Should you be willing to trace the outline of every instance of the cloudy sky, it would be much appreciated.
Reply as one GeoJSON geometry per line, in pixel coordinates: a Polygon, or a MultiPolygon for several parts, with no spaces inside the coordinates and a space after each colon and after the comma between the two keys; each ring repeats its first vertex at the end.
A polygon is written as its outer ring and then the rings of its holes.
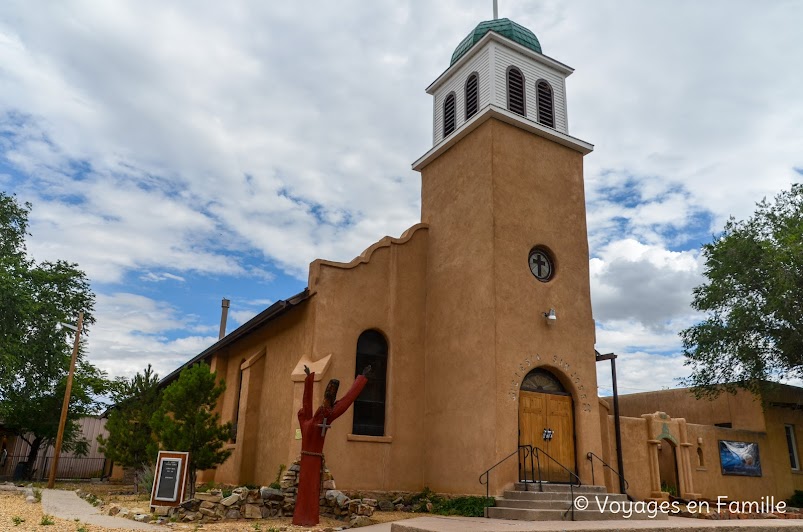
{"type": "MultiPolygon", "coordinates": [[[[97,296],[96,323],[89,333],[89,358],[112,375],[131,375],[151,362],[163,376],[216,340],[221,297],[231,298],[230,330],[272,303],[304,289],[308,263],[317,257],[348,261],[384,235],[397,236],[420,219],[420,181],[409,165],[431,146],[432,102],[423,89],[447,67],[453,49],[479,21],[491,18],[491,0],[243,2],[85,1],[42,2],[5,0],[0,6],[0,189],[32,203],[30,253],[38,260],[62,258],[76,262],[88,273],[97,296]]],[[[748,217],[758,201],[803,180],[803,41],[800,37],[803,3],[792,1],[500,1],[500,13],[535,31],[546,54],[577,69],[567,82],[570,133],[597,146],[585,160],[593,303],[599,351],[618,353],[622,393],[677,386],[676,378],[685,375],[677,332],[698,320],[689,307],[692,288],[701,282],[700,246],[720,230],[728,216],[748,217]]],[[[607,366],[600,369],[602,393],[608,382],[607,366]]]]}

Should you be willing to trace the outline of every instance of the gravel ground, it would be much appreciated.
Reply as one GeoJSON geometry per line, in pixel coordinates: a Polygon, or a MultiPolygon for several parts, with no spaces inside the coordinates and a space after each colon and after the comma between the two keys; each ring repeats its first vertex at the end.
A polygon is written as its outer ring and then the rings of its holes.
{"type": "Polygon", "coordinates": [[[26,503],[24,495],[20,492],[10,492],[2,491],[0,495],[0,531],[28,531],[32,530],[50,532],[98,532],[110,530],[119,531],[127,531],[127,528],[108,528],[82,523],[78,521],[51,517],[53,525],[41,525],[44,515],[40,503],[26,503]],[[20,524],[15,524],[15,517],[21,519],[20,524]]]}
{"type": "MultiPolygon", "coordinates": [[[[0,491],[0,532],[13,531],[66,532],[82,532],[125,531],[130,530],[127,526],[131,521],[120,518],[109,518],[113,521],[119,520],[122,527],[111,528],[74,520],[49,516],[53,523],[52,525],[41,525],[44,514],[40,503],[27,503],[22,492],[12,492],[0,491]],[[14,522],[15,517],[22,519],[17,526],[14,522]]],[[[195,523],[174,523],[164,530],[197,530],[213,532],[254,532],[258,530],[265,532],[272,528],[288,531],[322,531],[327,528],[337,528],[343,526],[343,522],[332,519],[322,518],[319,526],[310,528],[293,526],[289,517],[288,518],[232,521],[204,524],[199,526],[195,523]]],[[[376,512],[371,520],[377,523],[387,522],[415,517],[420,515],[398,512],[376,512]]]]}

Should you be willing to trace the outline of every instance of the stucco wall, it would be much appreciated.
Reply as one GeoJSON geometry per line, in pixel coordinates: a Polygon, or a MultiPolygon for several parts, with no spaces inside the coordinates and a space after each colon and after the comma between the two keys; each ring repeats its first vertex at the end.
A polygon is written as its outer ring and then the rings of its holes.
{"type": "MultiPolygon", "coordinates": [[[[215,472],[215,481],[267,483],[274,479],[279,463],[290,463],[298,454],[300,443],[294,437],[303,384],[289,379],[300,360],[320,361],[331,354],[330,364],[317,385],[315,404],[320,402],[321,389],[330,378],[341,379],[341,395],[354,382],[356,339],[368,328],[384,333],[389,343],[385,437],[351,436],[352,410],[336,421],[327,436],[325,457],[340,489],[417,490],[425,486],[441,492],[484,494],[478,475],[518,445],[518,391],[522,378],[534,367],[547,367],[573,396],[576,465],[583,482],[591,481],[585,453],[602,452],[598,419],[593,323],[589,295],[588,259],[581,154],[491,118],[422,170],[422,222],[397,239],[385,237],[348,264],[317,260],[310,267],[309,286],[311,299],[215,355],[212,366],[230,384],[218,407],[225,422],[234,419],[242,361],[253,360],[243,381],[237,442],[231,445],[234,455],[215,472]],[[557,272],[549,283],[538,282],[529,271],[528,254],[535,245],[546,246],[553,255],[557,272]],[[559,319],[549,326],[543,315],[554,307],[559,319]]],[[[494,494],[518,479],[513,459],[493,475],[494,494]]]]}
{"type": "MultiPolygon", "coordinates": [[[[588,450],[601,451],[597,407],[593,325],[589,295],[588,260],[581,154],[493,119],[486,122],[422,170],[422,220],[430,225],[430,246],[427,267],[427,337],[426,412],[429,441],[425,454],[427,484],[435,490],[465,493],[484,492],[475,476],[516,449],[518,434],[518,388],[527,371],[542,365],[557,375],[573,396],[577,463],[584,482],[591,474],[582,458],[588,450]],[[556,264],[556,276],[547,284],[534,279],[528,268],[528,254],[535,245],[549,247],[556,264]],[[554,306],[559,317],[554,325],[547,324],[543,314],[554,306]],[[486,390],[496,390],[494,400],[489,402],[486,390]]],[[[492,475],[492,492],[497,492],[517,479],[516,463],[512,460],[492,475]]]]}
{"type": "Polygon", "coordinates": [[[279,464],[287,464],[288,444],[294,436],[287,419],[293,408],[293,387],[289,377],[301,354],[310,352],[311,343],[309,322],[314,314],[314,300],[310,300],[282,316],[270,322],[270,326],[261,328],[214,356],[212,367],[226,382],[227,388],[220,402],[219,411],[223,422],[233,421],[238,404],[238,387],[241,362],[264,351],[264,361],[261,365],[261,385],[251,387],[240,397],[241,415],[238,434],[245,435],[229,446],[233,455],[212,474],[207,472],[201,479],[233,484],[249,482],[267,484],[275,479],[279,464]]]}
{"type": "Polygon", "coordinates": [[[426,364],[423,356],[426,260],[428,233],[426,225],[416,225],[398,239],[385,238],[348,265],[316,260],[310,270],[310,288],[316,291],[315,302],[317,310],[312,347],[313,358],[317,359],[332,353],[332,365],[324,379],[336,378],[341,380],[342,395],[355,379],[356,345],[359,336],[364,330],[375,329],[383,333],[388,340],[388,367],[386,401],[385,437],[350,436],[354,409],[349,409],[335,424],[327,435],[325,451],[327,463],[339,487],[348,489],[415,490],[423,487],[422,456],[426,436],[422,413],[424,409],[423,384],[426,364]]]}
{"type": "Polygon", "coordinates": [[[689,388],[676,389],[619,395],[620,412],[622,416],[638,417],[642,414],[660,411],[668,413],[671,417],[684,418],[689,423],[712,425],[720,423],[732,423],[732,428],[757,431],[765,430],[764,420],[761,402],[749,393],[741,392],[735,395],[722,392],[715,400],[697,400],[689,388]]]}
{"type": "MultiPolygon", "coordinates": [[[[778,500],[784,500],[790,497],[795,489],[803,490],[803,474],[791,470],[783,425],[788,424],[798,427],[803,425],[803,411],[769,407],[766,414],[767,432],[724,428],[707,425],[686,423],[687,438],[684,443],[688,444],[693,490],[703,499],[716,500],[720,495],[732,500],[759,501],[761,497],[773,496],[778,500]],[[719,440],[753,442],[758,444],[763,476],[752,477],[722,474],[719,450],[719,440]],[[702,453],[702,464],[697,453],[698,447],[702,453]]],[[[624,474],[630,485],[628,493],[638,499],[645,499],[655,496],[651,489],[649,453],[652,452],[647,429],[647,421],[643,418],[621,417],[624,474]]],[[[616,469],[616,462],[613,415],[605,416],[601,413],[607,433],[604,459],[616,469]]],[[[617,480],[607,476],[606,481],[609,491],[615,491],[617,480]]]]}

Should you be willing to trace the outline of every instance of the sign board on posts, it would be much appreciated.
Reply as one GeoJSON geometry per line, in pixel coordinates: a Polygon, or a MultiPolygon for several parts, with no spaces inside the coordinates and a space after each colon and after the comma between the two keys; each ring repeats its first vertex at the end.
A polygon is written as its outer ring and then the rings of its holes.
{"type": "Polygon", "coordinates": [[[183,502],[186,487],[189,452],[159,451],[157,461],[151,497],[150,506],[169,506],[176,507],[183,502]]]}

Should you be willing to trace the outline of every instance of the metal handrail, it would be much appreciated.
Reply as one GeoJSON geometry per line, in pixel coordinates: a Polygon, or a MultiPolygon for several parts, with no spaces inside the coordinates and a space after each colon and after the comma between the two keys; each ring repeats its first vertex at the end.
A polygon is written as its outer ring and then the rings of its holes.
{"type": "MultiPolygon", "coordinates": [[[[535,447],[536,460],[538,464],[539,484],[541,483],[541,476],[539,455],[542,454],[544,455],[555,463],[568,473],[572,477],[576,480],[576,484],[579,488],[582,484],[579,477],[572,471],[558,461],[540,448],[535,447]]],[[[573,481],[568,483],[571,485],[574,485],[573,481]]],[[[543,491],[543,488],[540,489],[543,491]]]]}
{"type": "Polygon", "coordinates": [[[539,486],[539,490],[543,493],[543,482],[541,472],[540,455],[543,455],[567,472],[576,482],[569,482],[571,499],[570,506],[563,515],[565,515],[571,512],[571,519],[575,520],[574,490],[575,485],[578,487],[582,485],[580,479],[576,474],[540,448],[529,445],[519,445],[517,449],[489,468],[479,476],[479,483],[486,485],[486,502],[490,499],[489,484],[490,472],[497,467],[515,455],[519,455],[519,465],[521,466],[522,459],[521,457],[522,449],[524,453],[523,461],[525,466],[525,477],[524,481],[525,491],[529,491],[529,487],[526,479],[526,467],[528,457],[530,462],[530,477],[533,483],[537,482],[539,486]],[[536,470],[533,464],[533,457],[535,457],[538,472],[537,481],[535,474],[536,470]]]}
{"type": "MultiPolygon", "coordinates": [[[[515,455],[521,456],[522,449],[525,452],[523,460],[526,468],[526,461],[529,456],[530,464],[531,477],[534,478],[535,471],[533,461],[533,457],[535,453],[533,445],[519,445],[517,449],[482,473],[479,477],[480,484],[484,484],[486,487],[486,504],[488,499],[490,499],[489,488],[489,477],[491,471],[515,455]]],[[[520,456],[519,461],[520,466],[522,461],[520,456]]],[[[529,491],[526,487],[525,491],[529,491]]]]}
{"type": "Polygon", "coordinates": [[[596,454],[592,452],[587,452],[587,459],[591,462],[592,474],[592,484],[596,483],[595,482],[594,478],[594,463],[593,458],[596,458],[598,460],[606,467],[615,474],[623,481],[625,489],[625,493],[629,488],[629,483],[622,475],[596,454]]]}
{"type": "MultiPolygon", "coordinates": [[[[542,454],[551,460],[567,472],[568,472],[570,476],[575,478],[577,487],[581,487],[581,481],[577,475],[550,455],[536,446],[535,449],[536,461],[538,465],[539,490],[543,492],[543,487],[541,477],[541,471],[539,454],[542,454]]],[[[570,490],[570,506],[563,515],[565,515],[571,512],[571,518],[573,522],[575,519],[575,499],[573,493],[573,489],[575,485],[573,482],[569,482],[570,490]]]]}

